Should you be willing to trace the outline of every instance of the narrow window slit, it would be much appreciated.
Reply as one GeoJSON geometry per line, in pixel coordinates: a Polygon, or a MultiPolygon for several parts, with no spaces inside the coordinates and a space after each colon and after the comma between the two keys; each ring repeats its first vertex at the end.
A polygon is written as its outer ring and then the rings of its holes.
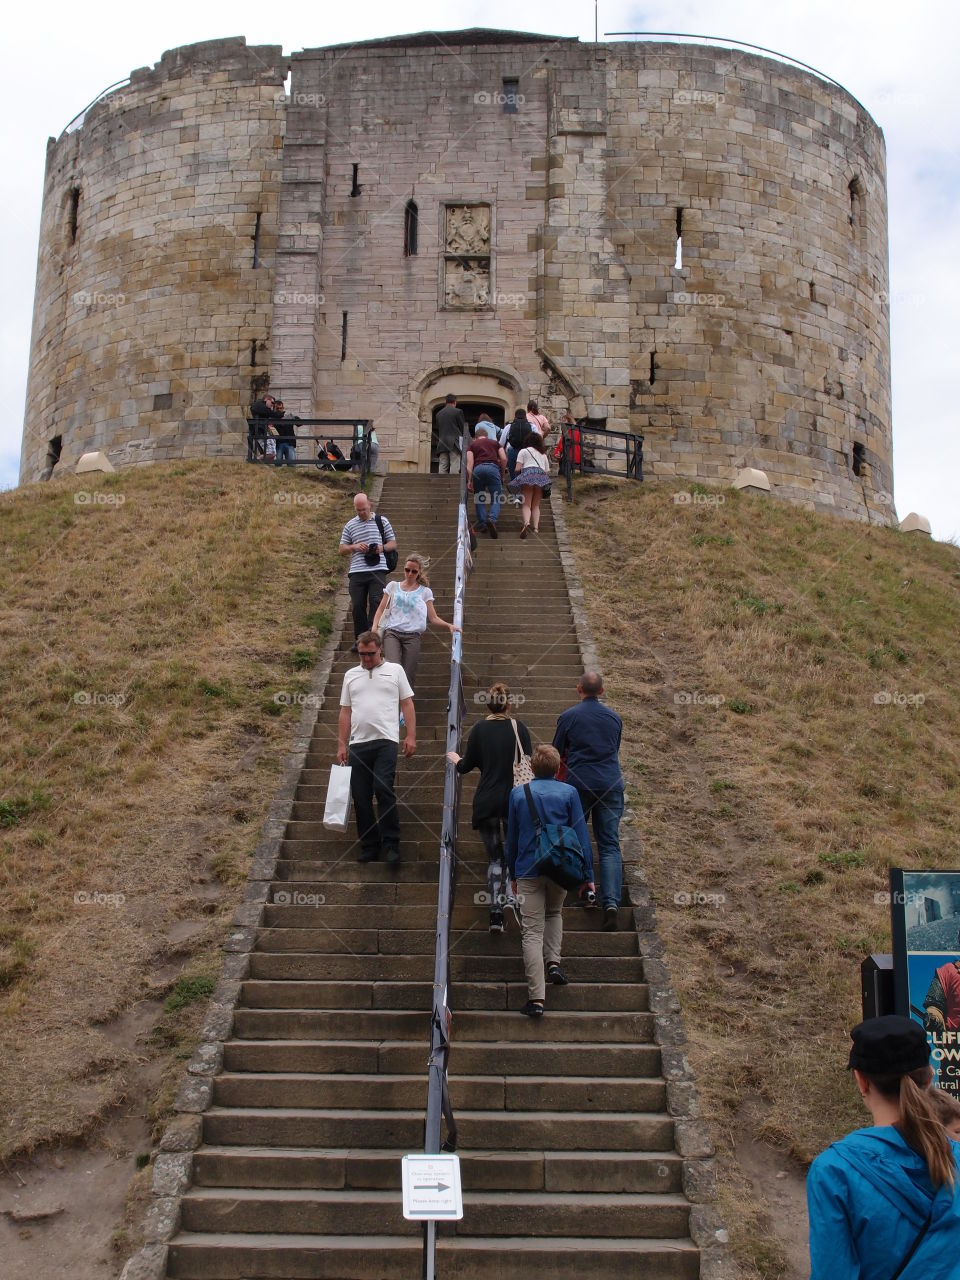
{"type": "Polygon", "coordinates": [[[261,266],[260,251],[260,243],[261,221],[262,216],[261,212],[257,212],[253,237],[253,267],[257,268],[261,266]]]}
{"type": "Polygon", "coordinates": [[[359,164],[355,162],[352,166],[352,188],[350,193],[351,197],[358,197],[361,193],[361,189],[358,178],[359,174],[359,164]]]}
{"type": "Polygon", "coordinates": [[[682,268],[682,223],[683,209],[678,207],[676,211],[676,255],[674,269],[678,270],[682,268]]]}
{"type": "Polygon", "coordinates": [[[413,200],[409,200],[405,206],[404,217],[404,239],[403,256],[416,256],[418,252],[418,206],[413,200]]]}
{"type": "Polygon", "coordinates": [[[346,360],[347,352],[348,315],[347,311],[342,311],[341,341],[341,354],[340,358],[342,363],[346,360]]]}

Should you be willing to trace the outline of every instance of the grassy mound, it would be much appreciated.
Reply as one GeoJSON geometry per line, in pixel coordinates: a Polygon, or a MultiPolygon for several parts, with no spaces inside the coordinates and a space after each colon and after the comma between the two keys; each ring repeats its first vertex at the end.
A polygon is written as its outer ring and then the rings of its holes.
{"type": "MultiPolygon", "coordinates": [[[[805,1162],[842,1133],[867,1122],[845,1071],[849,1029],[860,1017],[859,963],[868,953],[890,950],[887,868],[957,868],[956,829],[960,784],[960,550],[915,536],[821,517],[766,499],[690,487],[617,485],[595,479],[578,485],[576,503],[565,510],[612,701],[625,717],[624,762],[663,938],[681,1000],[703,1104],[722,1150],[733,1150],[747,1112],[754,1132],[805,1162]]],[[[740,1203],[728,1215],[741,1225],[741,1256],[751,1257],[749,1217],[740,1203]]],[[[727,1193],[740,1195],[735,1169],[728,1164],[727,1193]]]]}
{"type": "MultiPolygon", "coordinates": [[[[230,464],[197,462],[62,479],[0,496],[0,628],[4,657],[0,685],[0,1088],[0,1155],[82,1133],[123,1096],[142,1050],[118,1031],[117,1016],[140,1000],[165,997],[187,966],[191,1001],[208,994],[219,962],[217,944],[227,930],[302,704],[316,655],[330,628],[330,607],[343,575],[335,544],[351,509],[351,481],[230,464]]],[[[158,1052],[178,1040],[167,1025],[158,1052]]]]}

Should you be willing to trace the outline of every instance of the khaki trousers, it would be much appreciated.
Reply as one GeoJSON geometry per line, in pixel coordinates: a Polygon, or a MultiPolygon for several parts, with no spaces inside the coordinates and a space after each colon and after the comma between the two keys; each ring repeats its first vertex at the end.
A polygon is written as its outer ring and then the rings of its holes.
{"type": "Polygon", "coordinates": [[[438,470],[439,474],[459,474],[461,469],[461,456],[459,451],[445,451],[438,451],[438,470]]]}
{"type": "Polygon", "coordinates": [[[517,885],[520,902],[522,949],[529,1000],[542,1002],[545,998],[545,963],[559,963],[561,958],[562,934],[562,908],[567,890],[545,877],[519,878],[517,885]]]}

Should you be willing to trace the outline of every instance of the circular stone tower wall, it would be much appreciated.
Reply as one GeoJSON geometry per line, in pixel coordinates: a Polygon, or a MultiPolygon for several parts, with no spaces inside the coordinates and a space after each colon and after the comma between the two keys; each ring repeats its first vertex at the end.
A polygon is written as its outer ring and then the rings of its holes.
{"type": "MultiPolygon", "coordinates": [[[[893,520],[893,497],[885,146],[881,130],[860,104],[839,86],[770,58],[700,46],[640,43],[607,48],[607,219],[610,241],[629,273],[630,425],[643,432],[650,473],[729,481],[743,465],[765,469],[780,496],[850,517],[893,520]]],[[[565,162],[561,150],[549,160],[560,180],[565,162]]]]}
{"type": "Polygon", "coordinates": [[[247,409],[258,379],[269,368],[274,260],[282,156],[285,66],[280,47],[247,48],[244,39],[227,39],[169,51],[155,68],[134,71],[127,86],[95,103],[78,127],[48,144],[28,389],[20,478],[25,483],[47,475],[58,452],[65,468],[89,450],[106,449],[115,465],[216,454],[242,455],[247,409]]]}

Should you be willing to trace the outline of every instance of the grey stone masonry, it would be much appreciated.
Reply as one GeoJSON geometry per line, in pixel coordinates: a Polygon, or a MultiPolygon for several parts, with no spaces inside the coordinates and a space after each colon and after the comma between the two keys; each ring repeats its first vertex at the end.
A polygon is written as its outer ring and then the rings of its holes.
{"type": "Polygon", "coordinates": [[[48,476],[59,438],[65,468],[87,449],[105,449],[115,466],[173,457],[243,453],[246,406],[266,380],[300,416],[373,419],[387,470],[430,470],[432,416],[448,391],[506,415],[532,396],[553,422],[567,409],[597,425],[644,434],[646,474],[729,485],[744,466],[766,471],[775,494],[806,507],[877,523],[895,520],[893,500],[885,150],[882,132],[858,101],[818,75],[754,53],[682,43],[589,44],[521,33],[468,31],[426,34],[294,53],[227,39],[175,50],[92,107],[80,127],[49,143],[21,480],[48,476]],[[482,237],[449,237],[464,209],[482,237]]]}

